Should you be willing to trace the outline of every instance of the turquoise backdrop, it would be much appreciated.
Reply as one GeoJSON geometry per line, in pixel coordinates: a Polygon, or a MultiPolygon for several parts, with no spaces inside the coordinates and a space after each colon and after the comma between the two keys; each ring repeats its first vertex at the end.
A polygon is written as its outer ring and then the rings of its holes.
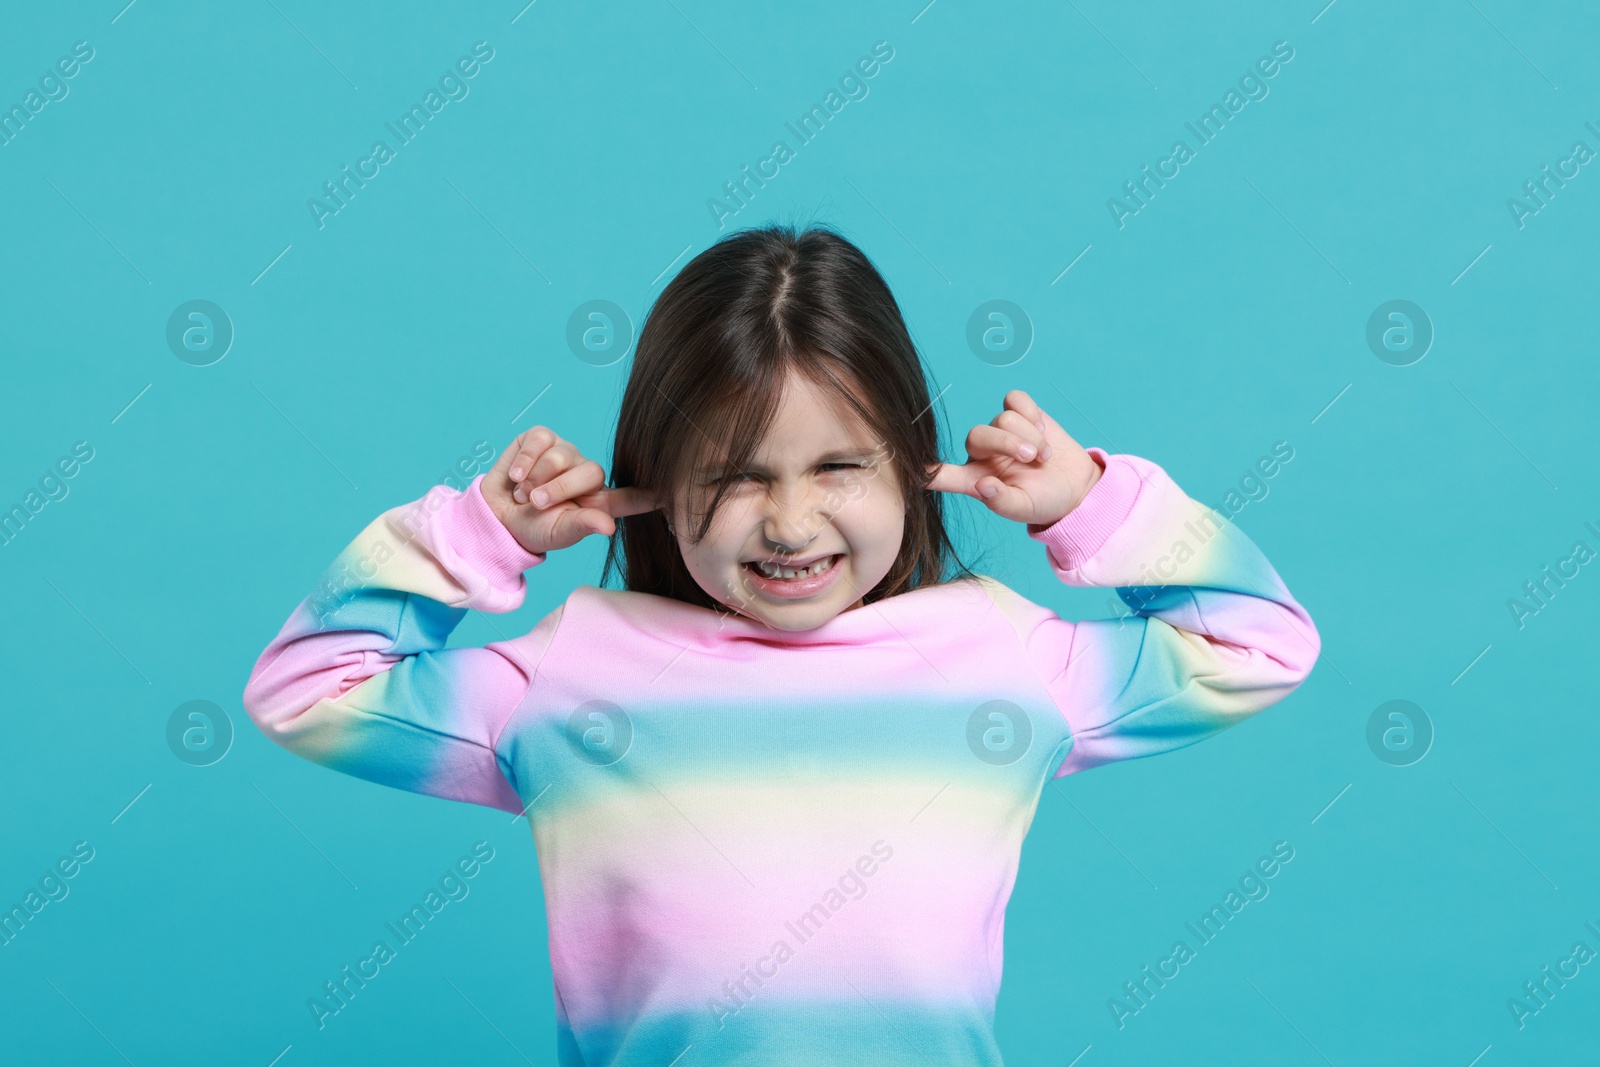
{"type": "MultiPolygon", "coordinates": [[[[0,12],[0,191],[7,207],[0,280],[5,715],[0,908],[37,904],[0,945],[0,1059],[19,1064],[553,1063],[554,1012],[538,871],[526,822],[333,774],[276,748],[246,718],[239,697],[255,658],[340,549],[373,517],[450,477],[474,474],[522,428],[547,423],[605,464],[632,335],[671,273],[727,230],[771,222],[830,222],[867,251],[891,283],[942,393],[950,461],[1013,387],[1026,390],[1080,441],[1156,460],[1194,497],[1233,512],[1320,626],[1324,654],[1304,687],[1258,718],[1198,746],[1057,781],[1043,795],[1010,907],[997,1033],[1010,1064],[1500,1065],[1572,1062],[1600,1029],[1600,878],[1595,673],[1600,564],[1596,234],[1600,231],[1600,8],[1567,2],[930,3],[492,2],[421,4],[84,0],[0,12]],[[494,851],[469,892],[320,1030],[306,1002],[480,841],[494,851]],[[1275,846],[1293,856],[1207,945],[1187,930],[1275,846]],[[1196,955],[1142,1004],[1125,991],[1182,939],[1196,955]]],[[[959,543],[980,568],[1070,618],[1106,615],[1109,593],[1061,587],[1021,528],[960,501],[959,543]]],[[[528,629],[580,582],[597,583],[605,544],[594,538],[554,557],[514,616],[469,615],[454,643],[479,644],[528,629]]]]}

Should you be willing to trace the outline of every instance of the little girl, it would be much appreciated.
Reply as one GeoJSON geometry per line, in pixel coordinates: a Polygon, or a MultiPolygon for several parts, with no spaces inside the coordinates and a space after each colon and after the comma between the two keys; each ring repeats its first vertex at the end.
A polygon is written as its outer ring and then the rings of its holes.
{"type": "Polygon", "coordinates": [[[1321,648],[1314,625],[1257,547],[1226,519],[1193,501],[1151,460],[1080,446],[1022,390],[1006,393],[1003,412],[967,435],[968,464],[942,464],[925,371],[886,283],[859,249],[827,228],[771,228],[733,233],[693,259],[660,295],[643,328],[620,410],[609,488],[602,468],[543,425],[521,434],[463,493],[445,485],[378,517],[349,544],[258,659],[242,699],[260,729],[295,754],[379,783],[528,816],[543,882],[558,1023],[558,1062],[566,1067],[749,1065],[999,1065],[992,1020],[1001,977],[1004,913],[1033,811],[1051,778],[1193,744],[1281,700],[1306,678],[1321,648]],[[970,495],[1041,542],[1049,572],[1068,585],[1113,587],[1132,611],[1120,619],[1071,622],[956,561],[942,518],[942,493],[970,495]],[[625,589],[579,585],[526,635],[476,648],[444,648],[467,609],[507,613],[523,604],[525,572],[590,534],[606,535],[625,589]]]}

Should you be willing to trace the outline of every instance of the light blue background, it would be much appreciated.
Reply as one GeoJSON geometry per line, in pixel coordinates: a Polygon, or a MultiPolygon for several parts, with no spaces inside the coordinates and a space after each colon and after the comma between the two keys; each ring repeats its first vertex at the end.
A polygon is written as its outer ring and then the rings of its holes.
{"type": "MultiPolygon", "coordinates": [[[[0,504],[9,509],[80,439],[96,456],[1,554],[6,692],[0,903],[9,907],[79,839],[97,855],[0,955],[6,1060],[87,1064],[553,1063],[553,998],[536,861],[526,822],[335,775],[277,749],[244,716],[239,696],[255,658],[335,554],[378,512],[418,497],[481,439],[498,452],[520,428],[546,422],[605,464],[627,361],[595,368],[566,348],[567,316],[588,299],[615,300],[638,323],[668,276],[721,233],[705,203],[770,145],[880,39],[895,58],[731,223],[831,221],[886,274],[944,393],[953,462],[968,427],[990,421],[1009,388],[1024,388],[1081,441],[1151,458],[1212,504],[1280,439],[1296,454],[1237,518],[1319,624],[1325,653],[1306,685],[1254,721],[1181,753],[1066,778],[1043,795],[1009,913],[997,1032],[1009,1064],[1483,1064],[1547,1063],[1591,1045],[1600,1015],[1600,964],[1592,963],[1519,1031],[1506,1002],[1600,924],[1594,671],[1599,566],[1590,564],[1519,630],[1506,602],[1599,525],[1594,363],[1600,176],[1590,164],[1519,230],[1505,202],[1600,124],[1600,10],[1575,2],[1028,4],[805,4],[784,11],[699,0],[392,5],[263,0],[224,5],[98,2],[9,7],[0,18],[0,102],[9,108],[79,39],[96,55],[0,154],[5,216],[0,504]],[[319,1033],[304,1004],[479,839],[497,850],[471,889],[319,1033]],[[1270,888],[1120,1031],[1105,1004],[1279,840],[1297,850],[1270,888]],[[320,231],[305,204],[481,38],[497,50],[469,87],[320,231]],[[1296,51],[1256,100],[1119,231],[1105,201],[1156,160],[1278,40],[1296,51]],[[217,302],[235,324],[232,351],[208,368],[181,363],[163,339],[172,309],[193,298],[217,302]],[[196,769],[167,749],[167,716],[193,698],[225,707],[238,733],[224,760],[196,769]],[[1364,342],[1368,315],[1391,298],[1421,304],[1438,334],[1420,363],[1388,366],[1364,342]],[[1391,698],[1419,703],[1438,734],[1424,760],[1394,768],[1367,748],[1367,717],[1391,698]],[[1037,334],[1024,360],[996,368],[967,349],[967,316],[990,298],[1024,307],[1037,334]]],[[[1021,529],[963,501],[960,541],[982,569],[1070,617],[1105,615],[1105,595],[1061,588],[1021,529]]],[[[468,617],[457,644],[522,632],[600,569],[604,543],[594,539],[553,558],[514,617],[468,617]]]]}

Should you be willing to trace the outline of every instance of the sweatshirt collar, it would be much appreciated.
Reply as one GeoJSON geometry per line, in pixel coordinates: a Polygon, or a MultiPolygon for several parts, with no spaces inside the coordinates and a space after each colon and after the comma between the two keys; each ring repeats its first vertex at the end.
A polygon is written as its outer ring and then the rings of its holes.
{"type": "Polygon", "coordinates": [[[971,578],[927,586],[848,610],[807,631],[781,630],[742,615],[723,613],[656,594],[600,588],[589,584],[580,585],[573,593],[598,600],[596,606],[622,615],[639,627],[668,639],[706,649],[723,645],[760,644],[774,647],[859,646],[878,644],[910,644],[916,648],[932,647],[972,630],[995,605],[985,588],[971,578]]]}

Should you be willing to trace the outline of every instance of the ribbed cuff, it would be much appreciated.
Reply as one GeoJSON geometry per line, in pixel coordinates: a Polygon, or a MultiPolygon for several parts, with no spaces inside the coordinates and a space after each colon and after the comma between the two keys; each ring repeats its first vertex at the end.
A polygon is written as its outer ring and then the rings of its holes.
{"type": "Polygon", "coordinates": [[[485,475],[479,474],[465,491],[448,504],[449,540],[459,555],[477,565],[487,577],[501,587],[516,587],[523,572],[545,561],[547,553],[529,553],[495,515],[482,494],[480,483],[485,475]]]}
{"type": "Polygon", "coordinates": [[[1051,526],[1036,532],[1029,532],[1028,536],[1047,545],[1053,557],[1063,569],[1074,570],[1094,556],[1131,513],[1142,484],[1137,471],[1129,464],[1097,447],[1085,449],[1104,466],[1103,474],[1080,503],[1064,517],[1051,526]]]}

